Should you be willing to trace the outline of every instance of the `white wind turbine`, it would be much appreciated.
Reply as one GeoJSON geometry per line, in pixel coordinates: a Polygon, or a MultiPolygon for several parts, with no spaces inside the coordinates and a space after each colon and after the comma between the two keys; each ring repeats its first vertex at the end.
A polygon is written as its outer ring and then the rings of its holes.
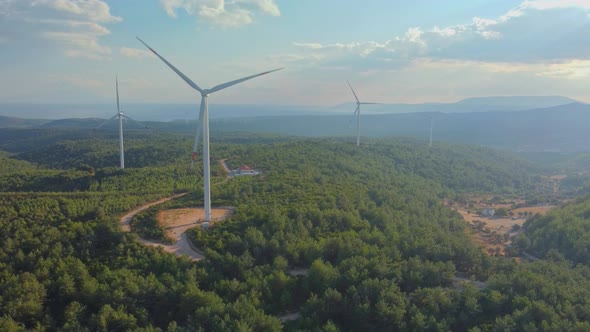
{"type": "Polygon", "coordinates": [[[381,103],[369,102],[360,102],[354,90],[348,81],[347,82],[356,100],[357,105],[355,110],[354,115],[357,115],[357,136],[356,145],[360,147],[360,105],[368,104],[379,104],[381,103]]]}
{"type": "Polygon", "coordinates": [[[119,146],[120,164],[120,168],[123,169],[125,168],[124,153],[124,149],[123,126],[123,119],[132,121],[148,129],[148,127],[124,114],[120,109],[119,95],[118,84],[118,78],[116,75],[116,94],[117,110],[117,114],[111,118],[105,121],[95,128],[94,130],[99,129],[107,123],[112,120],[118,117],[119,121],[119,146]]]}
{"type": "Polygon", "coordinates": [[[203,141],[203,161],[204,183],[204,197],[205,221],[209,222],[211,218],[210,185],[210,169],[209,146],[209,131],[208,108],[208,98],[209,94],[213,93],[237,84],[269,73],[283,69],[283,68],[276,69],[245,77],[221,84],[215,86],[209,89],[202,89],[154,50],[138,37],[136,38],[159,58],[171,69],[183,79],[189,86],[198,91],[201,95],[201,100],[198,125],[194,141],[192,156],[192,162],[195,162],[199,137],[202,129],[203,141]]]}
{"type": "Polygon", "coordinates": [[[116,94],[117,110],[117,114],[111,118],[105,121],[94,129],[99,129],[103,126],[108,122],[118,117],[119,119],[119,146],[120,164],[120,168],[124,170],[124,158],[123,135],[123,118],[128,119],[127,118],[120,109],[119,97],[118,84],[118,77],[116,77],[116,94]]]}

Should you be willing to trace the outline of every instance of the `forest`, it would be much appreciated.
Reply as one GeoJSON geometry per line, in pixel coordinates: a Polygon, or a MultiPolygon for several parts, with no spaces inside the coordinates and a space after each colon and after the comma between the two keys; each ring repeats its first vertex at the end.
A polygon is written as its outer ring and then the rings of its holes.
{"type": "MultiPolygon", "coordinates": [[[[195,262],[140,244],[137,232],[125,233],[119,229],[118,217],[135,207],[178,192],[190,193],[159,208],[202,205],[201,166],[189,167],[191,137],[163,132],[130,131],[126,145],[127,170],[117,170],[117,137],[111,132],[88,133],[56,129],[9,129],[9,133],[1,131],[0,166],[0,330],[119,331],[493,331],[590,331],[590,268],[583,253],[587,199],[543,217],[537,217],[526,225],[527,250],[544,257],[531,263],[507,257],[489,257],[470,241],[462,217],[441,202],[471,191],[511,195],[532,191],[540,171],[528,162],[513,155],[480,147],[437,143],[430,149],[424,140],[392,138],[373,140],[359,149],[348,139],[313,139],[234,133],[219,135],[212,140],[213,206],[234,206],[234,216],[207,230],[191,229],[189,236],[193,244],[204,252],[206,259],[195,262]],[[263,171],[261,176],[226,180],[217,160],[226,158],[232,166],[247,164],[263,171]],[[547,241],[548,230],[561,214],[570,215],[581,224],[569,230],[567,224],[554,242],[547,241]],[[560,234],[578,235],[568,245],[560,234]],[[282,320],[286,313],[297,313],[297,320],[282,320]]],[[[149,209],[137,220],[150,232],[149,220],[156,210],[149,209]]]]}
{"type": "Polygon", "coordinates": [[[548,214],[544,216],[536,216],[528,221],[525,225],[526,234],[521,241],[521,250],[528,250],[537,255],[548,259],[568,261],[571,264],[579,264],[590,266],[590,199],[583,198],[567,204],[558,209],[552,211],[548,214]]]}

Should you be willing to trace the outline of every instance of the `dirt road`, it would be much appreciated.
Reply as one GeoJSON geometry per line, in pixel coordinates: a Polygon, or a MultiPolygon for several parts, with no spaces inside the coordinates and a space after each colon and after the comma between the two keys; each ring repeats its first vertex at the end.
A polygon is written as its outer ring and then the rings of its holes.
{"type": "Polygon", "coordinates": [[[227,164],[227,163],[226,159],[220,159],[219,162],[221,166],[224,170],[229,177],[232,171],[227,164]]]}
{"type": "MultiPolygon", "coordinates": [[[[204,258],[203,254],[193,249],[186,235],[186,233],[182,232],[175,239],[178,241],[172,245],[166,245],[140,238],[140,240],[144,245],[161,247],[166,252],[175,254],[179,256],[185,255],[189,256],[192,260],[197,261],[204,258]]],[[[131,230],[130,224],[131,220],[136,214],[145,210],[155,205],[161,204],[172,199],[185,195],[187,193],[182,193],[170,197],[164,198],[154,202],[148,203],[138,208],[137,208],[126,214],[120,219],[120,227],[125,232],[130,232],[131,230]]]]}

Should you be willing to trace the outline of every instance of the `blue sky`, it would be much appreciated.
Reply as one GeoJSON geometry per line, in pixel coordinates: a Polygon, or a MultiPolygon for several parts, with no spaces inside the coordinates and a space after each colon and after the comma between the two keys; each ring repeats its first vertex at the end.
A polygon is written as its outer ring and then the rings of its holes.
{"type": "Polygon", "coordinates": [[[286,69],[216,93],[211,99],[212,103],[331,105],[352,101],[345,81],[349,79],[362,99],[391,103],[446,102],[469,97],[501,95],[564,95],[587,102],[590,79],[590,0],[462,0],[445,1],[423,0],[408,1],[394,0],[120,0],[0,0],[0,102],[112,102],[115,76],[119,74],[121,97],[128,102],[199,102],[199,96],[134,38],[138,35],[203,88],[277,67],[286,69]]]}

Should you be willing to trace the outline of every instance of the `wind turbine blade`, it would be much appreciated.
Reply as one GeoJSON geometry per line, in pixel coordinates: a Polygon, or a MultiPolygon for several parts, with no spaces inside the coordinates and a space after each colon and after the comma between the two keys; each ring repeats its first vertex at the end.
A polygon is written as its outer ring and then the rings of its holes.
{"type": "Polygon", "coordinates": [[[96,127],[93,129],[95,130],[99,129],[107,123],[112,120],[118,117],[119,116],[118,114],[106,120],[96,127]]]}
{"type": "Polygon", "coordinates": [[[359,106],[357,104],[357,107],[356,107],[354,112],[351,118],[350,119],[349,123],[349,127],[351,127],[352,123],[354,120],[359,110],[359,106]]]}
{"type": "Polygon", "coordinates": [[[357,96],[350,83],[349,82],[348,80],[347,82],[357,102],[357,103],[361,103],[360,102],[357,96]]]}
{"type": "Polygon", "coordinates": [[[208,90],[208,92],[212,93],[226,88],[245,81],[264,75],[277,71],[284,69],[285,68],[278,68],[272,70],[253,75],[242,78],[218,85],[208,90]]]}
{"type": "Polygon", "coordinates": [[[198,91],[202,93],[203,91],[198,85],[191,80],[185,75],[170,63],[149,46],[142,40],[138,37],[135,37],[143,44],[159,58],[166,64],[176,73],[190,86],[198,91]]]}
{"type": "Polygon", "coordinates": [[[124,118],[127,120],[129,120],[136,123],[146,129],[150,129],[150,127],[130,117],[126,115],[123,115],[123,119],[124,118]]]}
{"type": "Polygon", "coordinates": [[[118,76],[116,76],[116,87],[117,109],[118,113],[120,113],[119,95],[118,84],[118,76]]]}
{"type": "Polygon", "coordinates": [[[191,157],[191,170],[194,166],[194,164],[197,158],[199,139],[201,135],[202,129],[202,119],[204,111],[204,100],[202,100],[198,119],[197,124],[197,128],[195,137],[194,142],[193,149],[191,157]]]}
{"type": "Polygon", "coordinates": [[[371,105],[371,104],[376,105],[380,105],[384,103],[369,102],[360,102],[360,104],[364,104],[371,105]]]}

